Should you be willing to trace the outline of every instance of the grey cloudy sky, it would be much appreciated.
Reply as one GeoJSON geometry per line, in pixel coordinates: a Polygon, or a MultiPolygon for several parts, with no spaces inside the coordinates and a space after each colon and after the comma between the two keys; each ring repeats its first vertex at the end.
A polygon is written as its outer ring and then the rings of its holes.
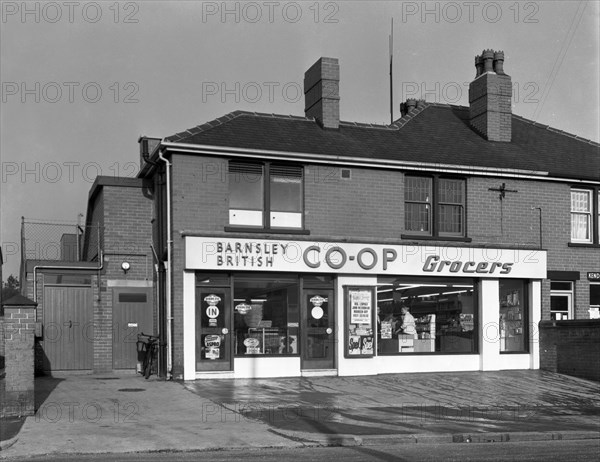
{"type": "Polygon", "coordinates": [[[505,51],[505,71],[514,79],[513,113],[598,142],[599,138],[599,1],[568,1],[446,2],[306,1],[210,2],[1,2],[0,47],[2,94],[0,118],[2,176],[0,186],[1,237],[6,263],[5,275],[18,272],[20,217],[76,222],[78,212],[85,213],[88,191],[96,175],[136,176],[138,164],[138,135],[164,137],[239,109],[260,112],[303,115],[302,83],[304,71],[321,56],[338,57],[341,66],[340,107],[342,120],[375,123],[390,123],[388,74],[390,19],[394,18],[394,84],[395,118],[399,117],[398,103],[408,97],[422,97],[429,101],[468,105],[468,82],[475,76],[474,56],[486,48],[505,51]]]}

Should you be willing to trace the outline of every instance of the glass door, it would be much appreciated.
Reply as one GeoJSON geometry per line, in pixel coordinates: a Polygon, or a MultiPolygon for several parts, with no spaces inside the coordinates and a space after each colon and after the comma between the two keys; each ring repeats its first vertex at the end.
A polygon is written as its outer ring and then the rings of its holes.
{"type": "Polygon", "coordinates": [[[332,290],[320,289],[304,289],[302,300],[303,315],[302,336],[302,369],[332,369],[336,366],[334,362],[336,337],[335,330],[335,305],[332,290]]]}
{"type": "Polygon", "coordinates": [[[196,292],[196,371],[232,371],[231,352],[231,301],[229,288],[223,288],[197,287],[196,292]]]}

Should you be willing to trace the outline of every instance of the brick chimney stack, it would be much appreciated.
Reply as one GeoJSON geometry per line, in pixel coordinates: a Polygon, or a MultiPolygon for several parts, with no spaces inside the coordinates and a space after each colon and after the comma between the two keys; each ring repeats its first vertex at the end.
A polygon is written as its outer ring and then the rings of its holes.
{"type": "Polygon", "coordinates": [[[332,58],[322,57],[306,71],[304,78],[305,108],[305,113],[306,117],[314,117],[323,128],[339,129],[339,64],[337,58],[332,58]]]}
{"type": "Polygon", "coordinates": [[[472,127],[484,137],[491,141],[510,142],[512,135],[511,103],[512,95],[512,84],[511,77],[505,74],[503,69],[504,55],[503,51],[485,50],[481,54],[475,57],[476,76],[469,87],[470,122],[472,127]]]}

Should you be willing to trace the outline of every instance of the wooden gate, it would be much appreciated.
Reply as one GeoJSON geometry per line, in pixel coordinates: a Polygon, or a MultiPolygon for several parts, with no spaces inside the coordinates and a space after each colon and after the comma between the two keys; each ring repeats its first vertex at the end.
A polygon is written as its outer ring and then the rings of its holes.
{"type": "Polygon", "coordinates": [[[45,286],[43,304],[44,319],[43,342],[44,357],[43,366],[44,371],[71,370],[80,370],[93,369],[93,344],[94,336],[92,291],[91,287],[45,286]]]}

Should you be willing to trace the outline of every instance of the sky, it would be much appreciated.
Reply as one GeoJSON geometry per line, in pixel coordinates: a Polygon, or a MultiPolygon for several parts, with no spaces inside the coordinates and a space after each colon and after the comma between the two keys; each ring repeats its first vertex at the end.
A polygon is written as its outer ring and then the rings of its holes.
{"type": "Polygon", "coordinates": [[[390,123],[389,68],[391,22],[393,18],[393,71],[394,119],[400,118],[399,103],[411,97],[433,102],[468,105],[468,84],[475,76],[474,57],[486,48],[505,51],[504,69],[513,81],[513,113],[593,141],[599,142],[599,59],[600,1],[479,1],[431,2],[325,1],[187,2],[171,1],[118,2],[114,1],[1,2],[0,35],[0,70],[1,92],[0,119],[0,239],[5,259],[4,278],[19,271],[21,219],[75,223],[79,213],[86,214],[88,192],[97,175],[134,177],[139,169],[139,135],[163,138],[237,110],[304,116],[303,73],[322,55],[340,59],[340,112],[341,120],[381,124],[390,123]]]}

